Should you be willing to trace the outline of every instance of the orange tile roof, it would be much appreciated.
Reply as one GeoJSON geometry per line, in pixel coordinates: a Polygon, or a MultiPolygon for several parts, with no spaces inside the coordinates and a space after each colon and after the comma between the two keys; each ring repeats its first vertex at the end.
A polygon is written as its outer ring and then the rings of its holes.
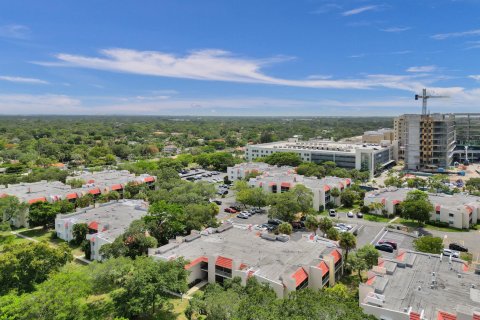
{"type": "Polygon", "coordinates": [[[71,193],[66,195],[66,199],[67,199],[69,200],[78,198],[78,197],[77,193],[71,193]]]}
{"type": "Polygon", "coordinates": [[[435,210],[436,211],[440,211],[441,207],[440,205],[436,205],[435,210]]]}
{"type": "Polygon", "coordinates": [[[374,282],[376,278],[376,275],[375,275],[371,276],[371,277],[367,279],[366,284],[368,285],[372,285],[374,282]]]}
{"type": "Polygon", "coordinates": [[[415,312],[410,312],[410,320],[421,320],[420,316],[421,315],[415,312]]]}
{"type": "Polygon", "coordinates": [[[156,179],[152,176],[148,176],[150,177],[145,177],[144,180],[144,182],[154,182],[155,180],[156,179]]]}
{"type": "Polygon", "coordinates": [[[248,266],[246,264],[242,263],[241,262],[239,269],[240,270],[246,269],[248,266]]]}
{"type": "Polygon", "coordinates": [[[339,185],[340,189],[343,189],[344,188],[344,184],[340,182],[339,185]]]}
{"type": "Polygon", "coordinates": [[[471,320],[480,320],[480,313],[474,313],[473,315],[473,319],[471,320]]]}
{"type": "Polygon", "coordinates": [[[290,188],[291,187],[291,183],[289,182],[282,182],[281,185],[281,187],[290,188]]]}
{"type": "Polygon", "coordinates": [[[336,250],[333,250],[330,254],[334,259],[334,263],[337,263],[341,258],[342,257],[339,251],[335,249],[336,250]]]}
{"type": "Polygon", "coordinates": [[[328,186],[324,186],[324,191],[326,192],[330,191],[330,187],[328,186]]]}
{"type": "Polygon", "coordinates": [[[269,186],[271,187],[272,186],[276,186],[276,183],[274,182],[269,182],[269,186]]]}
{"type": "Polygon", "coordinates": [[[202,262],[208,262],[208,258],[204,256],[202,256],[200,257],[195,259],[190,262],[189,264],[185,265],[184,269],[185,268],[187,270],[196,265],[202,262]]]}
{"type": "Polygon", "coordinates": [[[473,210],[473,208],[471,206],[465,205],[465,207],[468,213],[471,214],[472,214],[473,210]]]}
{"type": "Polygon", "coordinates": [[[216,260],[216,266],[219,266],[228,269],[232,269],[232,259],[220,256],[218,256],[216,260]]]}
{"type": "Polygon", "coordinates": [[[394,200],[392,201],[393,205],[395,205],[400,204],[402,202],[399,200],[394,200]]]}
{"type": "Polygon", "coordinates": [[[116,185],[112,185],[111,188],[112,191],[120,190],[124,189],[123,188],[122,184],[114,184],[116,185]]]}
{"type": "Polygon", "coordinates": [[[101,192],[99,188],[97,188],[89,190],[89,193],[93,195],[98,194],[102,193],[101,192]]]}
{"type": "Polygon", "coordinates": [[[346,178],[348,179],[346,179],[346,184],[349,185],[351,184],[351,179],[346,178]]]}
{"type": "Polygon", "coordinates": [[[97,230],[98,232],[98,222],[94,221],[93,221],[89,223],[88,228],[93,230],[97,230]]]}
{"type": "Polygon", "coordinates": [[[443,311],[439,311],[438,313],[437,320],[455,320],[457,319],[456,315],[451,314],[443,311]]]}
{"type": "Polygon", "coordinates": [[[28,203],[31,204],[39,202],[47,202],[47,199],[44,197],[39,197],[41,198],[37,198],[29,200],[28,203]]]}
{"type": "Polygon", "coordinates": [[[400,253],[400,254],[396,256],[396,260],[401,261],[403,261],[405,257],[406,252],[404,252],[400,253]]]}
{"type": "Polygon", "coordinates": [[[316,266],[322,270],[322,277],[329,272],[329,269],[326,263],[324,262],[326,261],[322,261],[316,266]]]}
{"type": "Polygon", "coordinates": [[[90,181],[89,179],[87,183],[90,184],[94,183],[96,181],[94,179],[90,179],[90,181]]]}
{"type": "Polygon", "coordinates": [[[299,267],[296,272],[292,275],[292,278],[295,279],[296,283],[296,287],[297,287],[304,281],[308,278],[308,276],[304,269],[301,267],[299,267]]]}

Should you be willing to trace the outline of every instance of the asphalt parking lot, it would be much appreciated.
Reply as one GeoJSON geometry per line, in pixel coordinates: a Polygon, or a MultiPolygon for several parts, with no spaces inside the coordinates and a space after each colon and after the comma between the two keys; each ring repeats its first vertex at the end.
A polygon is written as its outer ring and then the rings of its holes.
{"type": "Polygon", "coordinates": [[[395,242],[398,249],[392,253],[381,251],[379,251],[382,257],[392,259],[396,257],[401,250],[414,250],[413,243],[415,237],[399,232],[397,232],[387,229],[375,240],[375,244],[381,240],[395,242]]]}

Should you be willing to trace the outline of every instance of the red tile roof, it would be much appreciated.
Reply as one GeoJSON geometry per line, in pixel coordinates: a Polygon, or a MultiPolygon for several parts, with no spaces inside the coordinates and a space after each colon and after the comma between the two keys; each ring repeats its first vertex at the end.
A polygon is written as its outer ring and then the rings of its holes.
{"type": "Polygon", "coordinates": [[[89,223],[88,228],[93,230],[97,230],[98,232],[98,222],[94,221],[93,221],[89,223]]]}
{"type": "Polygon", "coordinates": [[[326,192],[330,191],[330,187],[328,186],[324,186],[324,191],[326,192]]]}
{"type": "Polygon", "coordinates": [[[440,205],[436,205],[435,210],[436,211],[440,211],[441,207],[440,205]]]}
{"type": "Polygon", "coordinates": [[[471,206],[465,205],[465,207],[468,213],[471,214],[472,214],[473,210],[473,208],[471,206]]]}
{"type": "Polygon", "coordinates": [[[232,259],[220,256],[218,256],[216,260],[216,266],[219,266],[228,269],[232,269],[232,259]]]}
{"type": "Polygon", "coordinates": [[[241,262],[239,269],[240,270],[246,269],[248,266],[246,264],[242,263],[241,262]]]}
{"type": "Polygon", "coordinates": [[[90,179],[90,181],[89,179],[87,183],[90,184],[94,183],[96,181],[94,179],[90,179]]]}
{"type": "Polygon", "coordinates": [[[473,319],[471,320],[480,320],[480,313],[474,313],[473,315],[473,319]]]}
{"type": "Polygon", "coordinates": [[[379,258],[378,261],[377,267],[378,266],[379,267],[383,267],[385,262],[384,260],[379,258]]]}
{"type": "Polygon", "coordinates": [[[403,261],[405,257],[406,253],[407,252],[403,252],[401,253],[396,256],[396,260],[401,261],[403,261]]]}
{"type": "Polygon", "coordinates": [[[382,198],[381,202],[384,206],[386,202],[386,199],[384,198],[382,198]]]}
{"type": "Polygon", "coordinates": [[[101,192],[99,188],[97,188],[89,190],[89,193],[93,195],[100,194],[101,192]]]}
{"type": "Polygon", "coordinates": [[[371,276],[371,277],[367,279],[366,284],[368,285],[372,285],[374,282],[376,278],[376,275],[375,275],[371,276]]]}
{"type": "Polygon", "coordinates": [[[156,179],[152,176],[150,176],[145,178],[144,177],[144,182],[154,182],[155,180],[156,179]]]}
{"type": "Polygon", "coordinates": [[[296,283],[296,287],[297,287],[304,281],[308,278],[308,276],[304,269],[301,267],[299,268],[298,268],[296,272],[292,275],[292,278],[295,279],[296,283]]]}
{"type": "Polygon", "coordinates": [[[269,184],[267,185],[271,186],[269,187],[276,186],[276,183],[274,182],[269,182],[269,184]]]}
{"type": "Polygon", "coordinates": [[[291,183],[289,182],[282,182],[281,185],[281,187],[290,188],[291,187],[291,183]]]}
{"type": "Polygon", "coordinates": [[[346,184],[349,185],[351,184],[351,179],[346,178],[348,179],[346,179],[346,184]]]}
{"type": "Polygon", "coordinates": [[[322,261],[316,266],[322,270],[322,277],[329,272],[329,269],[327,265],[324,261],[322,261]]]}
{"type": "Polygon", "coordinates": [[[340,182],[339,185],[340,189],[343,189],[344,188],[344,184],[340,182]]]}
{"type": "Polygon", "coordinates": [[[114,184],[116,185],[112,185],[111,188],[112,191],[120,190],[124,189],[123,188],[122,184],[114,184]]]}
{"type": "Polygon", "coordinates": [[[421,320],[420,316],[421,315],[415,312],[410,312],[410,320],[421,320]]]}
{"type": "Polygon", "coordinates": [[[71,193],[66,195],[66,199],[67,199],[69,200],[78,198],[78,197],[77,193],[71,193]]]}
{"type": "Polygon", "coordinates": [[[185,265],[184,269],[185,268],[187,270],[196,265],[202,262],[208,262],[208,258],[204,256],[202,256],[200,257],[195,259],[190,262],[189,264],[185,265]]]}
{"type": "Polygon", "coordinates": [[[337,263],[341,258],[342,257],[339,251],[335,249],[336,250],[333,250],[330,254],[334,259],[334,263],[337,263]]]}
{"type": "Polygon", "coordinates": [[[393,205],[401,204],[399,203],[402,201],[399,200],[394,200],[392,201],[393,205]]]}
{"type": "Polygon", "coordinates": [[[39,197],[41,198],[37,198],[29,200],[28,203],[31,204],[39,202],[45,202],[48,200],[44,197],[39,197]]]}
{"type": "Polygon", "coordinates": [[[443,311],[439,311],[438,313],[437,320],[455,320],[457,319],[456,315],[451,314],[443,311]]]}

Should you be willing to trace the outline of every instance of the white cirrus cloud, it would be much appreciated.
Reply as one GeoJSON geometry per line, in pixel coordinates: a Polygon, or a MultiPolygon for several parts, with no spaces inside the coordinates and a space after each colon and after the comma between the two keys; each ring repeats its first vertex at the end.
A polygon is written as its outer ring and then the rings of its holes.
{"type": "Polygon", "coordinates": [[[380,29],[382,31],[392,33],[397,33],[406,31],[412,29],[409,27],[392,27],[388,28],[380,29]]]}
{"type": "MultiPolygon", "coordinates": [[[[183,56],[155,51],[141,51],[117,48],[101,50],[101,56],[89,56],[61,53],[56,55],[57,60],[53,62],[33,62],[44,66],[55,67],[77,67],[116,72],[153,76],[211,81],[219,81],[261,84],[311,88],[360,89],[368,89],[382,87],[393,88],[392,81],[384,82],[385,77],[368,77],[337,79],[333,78],[325,79],[312,78],[298,79],[287,79],[269,76],[261,69],[272,64],[293,59],[284,57],[275,57],[264,59],[254,59],[237,56],[222,50],[205,50],[195,51],[183,56]]],[[[424,85],[411,80],[412,75],[401,77],[406,83],[394,82],[399,84],[397,89],[403,90],[407,87],[411,89],[413,84],[424,85]]]]}
{"type": "Polygon", "coordinates": [[[350,16],[359,14],[365,12],[369,11],[373,11],[378,10],[380,6],[376,5],[367,5],[369,6],[365,6],[356,8],[346,11],[342,12],[342,16],[350,16]]]}
{"type": "Polygon", "coordinates": [[[0,26],[0,37],[5,38],[24,39],[28,39],[30,35],[30,28],[26,26],[22,25],[14,24],[8,24],[10,25],[6,25],[0,26]]]}
{"type": "Polygon", "coordinates": [[[0,80],[17,83],[34,84],[49,84],[49,82],[44,80],[33,78],[22,77],[14,76],[8,76],[2,75],[4,76],[0,76],[0,80]]]}
{"type": "Polygon", "coordinates": [[[480,36],[480,29],[474,29],[476,30],[471,30],[460,32],[442,33],[433,35],[430,37],[436,40],[443,40],[451,38],[455,38],[471,36],[480,36]]]}
{"type": "Polygon", "coordinates": [[[416,73],[419,72],[433,72],[437,70],[437,67],[434,65],[427,65],[425,66],[414,66],[410,67],[405,71],[410,72],[416,73]]]}
{"type": "Polygon", "coordinates": [[[480,81],[480,75],[469,75],[468,77],[477,81],[480,81]]]}

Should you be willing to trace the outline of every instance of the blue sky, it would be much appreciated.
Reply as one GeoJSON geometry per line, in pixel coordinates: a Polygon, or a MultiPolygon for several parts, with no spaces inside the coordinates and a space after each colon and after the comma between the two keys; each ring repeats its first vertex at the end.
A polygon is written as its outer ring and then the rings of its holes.
{"type": "Polygon", "coordinates": [[[133,114],[176,115],[363,116],[377,116],[419,112],[422,106],[412,98],[414,93],[427,86],[434,94],[451,96],[450,98],[429,100],[430,112],[480,112],[480,1],[474,0],[331,1],[317,0],[269,0],[215,1],[211,0],[143,1],[106,0],[102,1],[17,0],[0,2],[0,114],[133,114]]]}

